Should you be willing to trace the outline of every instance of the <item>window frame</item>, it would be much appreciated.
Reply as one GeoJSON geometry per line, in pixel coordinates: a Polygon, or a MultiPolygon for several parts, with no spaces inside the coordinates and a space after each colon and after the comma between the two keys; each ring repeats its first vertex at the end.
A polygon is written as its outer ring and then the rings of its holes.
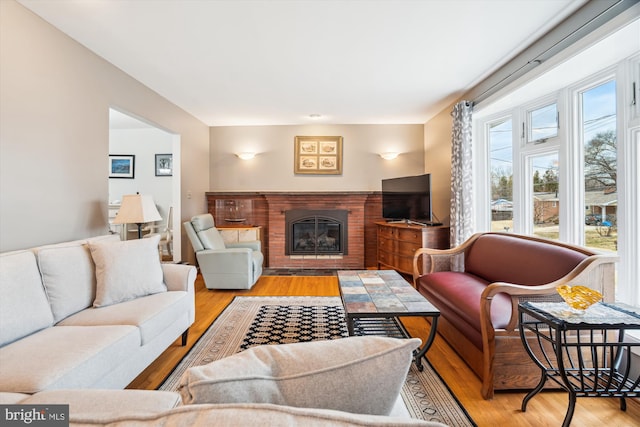
{"type": "Polygon", "coordinates": [[[640,52],[623,61],[618,68],[617,73],[621,78],[617,84],[618,132],[618,210],[617,223],[625,232],[618,234],[618,252],[620,259],[618,266],[618,278],[616,290],[616,300],[640,307],[640,246],[640,104],[640,52]]]}
{"type": "MultiPolygon", "coordinates": [[[[474,185],[475,191],[473,192],[474,206],[481,206],[481,209],[475,209],[476,221],[476,228],[480,231],[491,231],[491,224],[492,220],[491,211],[491,170],[489,166],[491,162],[490,137],[490,125],[498,123],[503,123],[508,120],[512,120],[512,140],[519,135],[519,126],[513,126],[518,123],[511,112],[501,112],[487,117],[479,127],[474,120],[473,127],[474,141],[481,141],[484,143],[478,145],[473,155],[474,159],[473,164],[482,166],[473,168],[473,178],[475,183],[486,183],[482,185],[474,185]]],[[[512,156],[512,167],[514,170],[513,174],[515,180],[515,170],[514,155],[515,147],[513,147],[512,156]]],[[[515,223],[515,209],[514,211],[514,225],[515,223]]],[[[515,189],[515,181],[513,185],[515,189]]]]}
{"type": "Polygon", "coordinates": [[[558,107],[557,99],[553,98],[550,102],[544,102],[524,110],[523,119],[523,142],[524,146],[532,144],[533,145],[544,144],[551,140],[552,141],[560,136],[560,111],[558,107]],[[533,123],[532,116],[533,112],[549,106],[554,105],[556,109],[556,134],[553,136],[545,137],[537,139],[532,139],[533,133],[533,123]]]}
{"type": "Polygon", "coordinates": [[[584,143],[582,133],[580,94],[611,79],[616,80],[618,160],[618,226],[625,232],[619,233],[618,246],[619,261],[616,299],[640,307],[640,253],[640,53],[579,80],[559,90],[513,108],[497,112],[473,121],[476,146],[474,163],[477,167],[474,173],[476,193],[474,201],[478,207],[475,220],[477,231],[489,231],[491,227],[491,198],[489,138],[489,126],[504,118],[511,117],[513,125],[513,233],[533,235],[533,215],[532,172],[529,160],[534,156],[557,152],[559,160],[560,240],[574,244],[585,245],[584,236],[584,143]],[[537,107],[550,104],[555,98],[558,111],[558,136],[534,143],[528,142],[527,112],[537,107]],[[635,82],[635,92],[631,89],[635,82]]]}
{"type": "MultiPolygon", "coordinates": [[[[576,156],[569,157],[569,162],[573,162],[573,169],[576,173],[571,176],[574,198],[570,207],[569,216],[575,218],[579,214],[584,215],[585,187],[584,180],[585,170],[584,166],[585,144],[582,130],[583,116],[581,94],[595,88],[612,80],[616,80],[616,96],[617,102],[616,135],[618,143],[623,140],[620,130],[624,125],[620,120],[620,107],[619,74],[620,64],[607,68],[575,83],[568,88],[568,93],[571,103],[570,113],[574,130],[571,140],[575,146],[571,147],[576,156]]],[[[571,241],[582,246],[586,245],[585,238],[585,221],[573,221],[574,225],[568,232],[571,237],[571,241]]],[[[618,147],[618,165],[620,158],[620,150],[618,147]]]]}

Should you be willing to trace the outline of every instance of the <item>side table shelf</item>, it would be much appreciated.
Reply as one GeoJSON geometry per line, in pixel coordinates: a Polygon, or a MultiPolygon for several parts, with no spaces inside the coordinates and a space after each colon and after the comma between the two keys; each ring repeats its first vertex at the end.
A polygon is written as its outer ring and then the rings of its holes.
{"type": "Polygon", "coordinates": [[[532,302],[519,303],[520,335],[526,350],[532,359],[541,369],[541,378],[539,384],[523,398],[521,410],[525,412],[529,400],[542,390],[547,380],[555,382],[569,392],[569,404],[562,427],[568,427],[574,414],[576,397],[612,397],[621,399],[620,404],[621,410],[626,410],[626,397],[640,397],[640,377],[633,377],[630,371],[632,348],[639,347],[640,343],[624,341],[625,330],[640,330],[640,314],[625,310],[613,304],[598,303],[582,313],[573,312],[566,303],[532,302]]]}

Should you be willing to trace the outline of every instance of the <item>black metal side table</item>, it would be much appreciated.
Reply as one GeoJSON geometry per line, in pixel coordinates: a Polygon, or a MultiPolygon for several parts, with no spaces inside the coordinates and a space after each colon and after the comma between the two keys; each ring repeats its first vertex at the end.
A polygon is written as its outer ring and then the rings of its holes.
{"type": "Polygon", "coordinates": [[[626,330],[640,329],[640,315],[612,304],[598,303],[581,313],[573,310],[565,303],[538,302],[526,302],[519,304],[520,335],[525,348],[532,359],[541,369],[541,379],[537,386],[524,397],[521,410],[525,412],[528,401],[542,390],[547,380],[555,382],[569,392],[569,404],[562,426],[569,427],[574,411],[577,397],[611,397],[620,398],[620,409],[626,410],[626,397],[640,397],[640,377],[633,377],[630,372],[632,347],[639,347],[640,343],[624,342],[624,335],[626,330]]]}

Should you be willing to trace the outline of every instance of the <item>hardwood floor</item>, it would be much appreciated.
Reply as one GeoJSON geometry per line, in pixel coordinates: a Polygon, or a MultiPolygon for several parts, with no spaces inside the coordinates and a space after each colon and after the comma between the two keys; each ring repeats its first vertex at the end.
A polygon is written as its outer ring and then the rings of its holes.
{"type": "MultiPolygon", "coordinates": [[[[429,360],[469,413],[479,427],[498,425],[536,427],[561,425],[567,408],[568,400],[566,392],[543,392],[531,400],[525,413],[520,410],[523,392],[509,393],[497,392],[493,400],[487,401],[480,396],[480,381],[439,335],[427,355],[429,360]]],[[[339,295],[336,277],[310,276],[263,276],[250,291],[206,290],[200,274],[196,282],[196,319],[190,330],[187,346],[181,347],[179,339],[127,387],[137,389],[156,389],[165,378],[235,296],[335,296],[339,295]]],[[[619,410],[619,399],[597,398],[579,398],[571,425],[585,427],[607,426],[628,427],[640,425],[640,399],[627,399],[627,412],[619,410]]],[[[407,318],[402,319],[411,335],[426,339],[428,328],[427,322],[420,318],[407,318]]]]}

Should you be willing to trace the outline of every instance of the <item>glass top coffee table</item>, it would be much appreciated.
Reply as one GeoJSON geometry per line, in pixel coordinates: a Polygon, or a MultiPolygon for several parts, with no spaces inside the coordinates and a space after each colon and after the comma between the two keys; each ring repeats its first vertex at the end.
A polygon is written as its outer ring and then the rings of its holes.
{"type": "Polygon", "coordinates": [[[620,398],[620,409],[626,410],[626,398],[640,398],[640,378],[632,371],[632,355],[640,346],[638,342],[625,340],[625,332],[631,330],[640,330],[640,314],[613,304],[597,303],[584,312],[575,312],[566,303],[548,302],[525,302],[518,305],[521,340],[528,354],[541,369],[541,378],[539,384],[523,398],[521,409],[524,413],[530,399],[540,392],[548,380],[553,381],[569,392],[569,405],[562,426],[566,427],[570,425],[576,405],[576,397],[609,397],[620,398]],[[536,339],[527,339],[526,332],[533,333],[536,339]],[[550,343],[550,347],[543,344],[550,343]]]}
{"type": "Polygon", "coordinates": [[[344,308],[349,335],[380,335],[405,338],[411,337],[398,318],[406,316],[431,317],[431,328],[427,339],[422,348],[418,350],[415,358],[416,366],[422,371],[422,358],[430,348],[435,338],[440,311],[435,307],[398,273],[393,270],[348,270],[337,272],[341,297],[344,308]]]}

